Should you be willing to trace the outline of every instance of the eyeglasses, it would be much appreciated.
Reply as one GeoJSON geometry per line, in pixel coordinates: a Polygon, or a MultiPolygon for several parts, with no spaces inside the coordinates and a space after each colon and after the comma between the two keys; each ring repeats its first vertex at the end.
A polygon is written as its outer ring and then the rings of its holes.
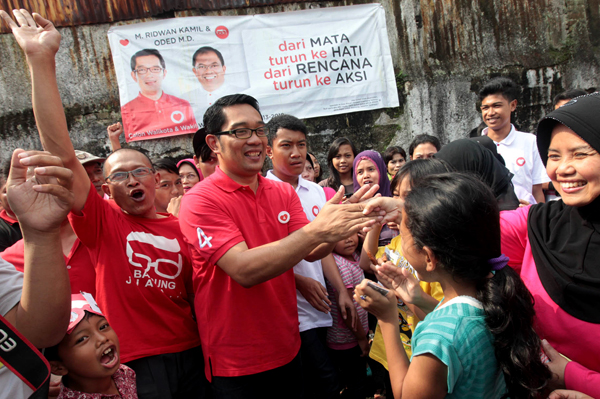
{"type": "Polygon", "coordinates": [[[220,135],[233,134],[236,138],[241,139],[246,139],[251,137],[252,133],[256,133],[257,137],[267,137],[267,130],[265,126],[254,129],[246,128],[242,128],[214,133],[212,134],[217,136],[220,135]]]}
{"type": "Polygon", "coordinates": [[[188,181],[190,180],[199,179],[199,178],[196,174],[192,173],[187,173],[189,174],[180,174],[179,176],[182,181],[184,180],[188,181]]]}
{"type": "Polygon", "coordinates": [[[198,65],[194,67],[194,69],[202,71],[207,70],[219,70],[223,67],[220,65],[215,63],[215,64],[208,65],[198,64],[198,65]]]}
{"type": "Polygon", "coordinates": [[[142,178],[150,175],[154,173],[153,169],[145,167],[142,168],[138,168],[132,171],[124,172],[117,172],[110,175],[105,180],[114,183],[119,183],[124,181],[128,179],[130,173],[136,178],[142,178]]]}
{"type": "Polygon", "coordinates": [[[147,68],[142,67],[135,70],[133,71],[135,72],[139,75],[144,75],[148,73],[149,71],[152,73],[156,74],[161,72],[162,70],[163,72],[163,68],[159,67],[155,67],[147,68]]]}

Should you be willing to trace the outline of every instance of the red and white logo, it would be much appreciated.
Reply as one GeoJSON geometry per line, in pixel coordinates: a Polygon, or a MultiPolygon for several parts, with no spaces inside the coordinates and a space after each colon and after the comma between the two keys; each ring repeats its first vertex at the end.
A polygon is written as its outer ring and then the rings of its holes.
{"type": "Polygon", "coordinates": [[[521,167],[524,165],[525,165],[526,161],[525,158],[521,157],[519,157],[516,161],[517,165],[521,167]]]}
{"type": "Polygon", "coordinates": [[[286,224],[289,222],[290,218],[290,214],[286,211],[283,211],[278,214],[278,221],[282,224],[286,224]]]}
{"type": "Polygon", "coordinates": [[[313,206],[312,211],[313,215],[316,217],[318,215],[319,211],[320,210],[318,206],[314,205],[316,206],[313,206]]]}
{"type": "Polygon", "coordinates": [[[229,31],[227,27],[221,25],[216,28],[215,31],[216,36],[221,39],[225,39],[228,37],[229,33],[229,31]]]}
{"type": "Polygon", "coordinates": [[[179,123],[183,122],[185,116],[184,115],[182,111],[174,111],[171,115],[171,120],[175,123],[179,123]]]}
{"type": "Polygon", "coordinates": [[[123,46],[127,46],[129,44],[129,40],[125,39],[121,39],[123,40],[120,40],[120,44],[123,46]]]}

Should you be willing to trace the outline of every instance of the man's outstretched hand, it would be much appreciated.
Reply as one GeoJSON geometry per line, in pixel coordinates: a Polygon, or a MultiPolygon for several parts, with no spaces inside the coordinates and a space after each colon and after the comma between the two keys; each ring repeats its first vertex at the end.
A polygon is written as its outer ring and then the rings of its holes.
{"type": "Polygon", "coordinates": [[[12,10],[16,23],[7,12],[0,10],[0,16],[11,29],[18,43],[25,53],[27,57],[46,56],[54,56],[60,47],[61,36],[52,23],[35,12],[32,16],[26,9],[12,10]]]}
{"type": "Polygon", "coordinates": [[[12,210],[19,220],[22,229],[27,229],[40,232],[46,232],[58,229],[73,206],[74,196],[72,191],[73,173],[68,169],[64,168],[60,158],[43,151],[25,151],[17,148],[12,155],[11,167],[7,183],[7,195],[12,210]],[[32,173],[28,173],[28,168],[32,168],[32,173]]]}

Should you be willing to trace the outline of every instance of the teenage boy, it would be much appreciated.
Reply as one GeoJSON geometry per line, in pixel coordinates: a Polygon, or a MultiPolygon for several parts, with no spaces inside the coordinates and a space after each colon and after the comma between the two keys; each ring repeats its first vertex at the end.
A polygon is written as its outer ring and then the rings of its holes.
{"type": "MultiPolygon", "coordinates": [[[[25,156],[23,150],[19,149],[13,152],[10,173],[6,185],[8,189],[8,197],[15,215],[18,219],[24,236],[24,268],[23,273],[16,270],[14,266],[0,258],[0,315],[36,348],[43,348],[58,344],[62,338],[69,321],[70,298],[68,273],[63,260],[60,239],[60,225],[65,220],[73,202],[73,194],[71,190],[73,174],[63,166],[59,159],[46,153],[33,152],[31,156],[25,156]],[[32,178],[26,175],[28,168],[35,169],[35,176],[32,178]]],[[[10,370],[7,364],[0,363],[0,399],[29,398],[33,391],[25,382],[25,377],[19,377],[10,370]]],[[[11,341],[3,330],[2,349],[7,351],[11,346],[11,341]]],[[[19,346],[14,349],[22,360],[23,347],[19,346]]]]}
{"type": "Polygon", "coordinates": [[[482,135],[486,135],[494,141],[497,146],[498,153],[504,158],[506,166],[513,175],[512,180],[517,197],[521,200],[533,204],[545,201],[542,184],[551,181],[548,177],[537,148],[535,135],[517,131],[511,122],[511,113],[517,109],[517,98],[520,92],[520,87],[511,79],[504,77],[497,77],[488,81],[482,88],[479,93],[481,104],[482,118],[487,127],[482,131],[482,135]]]}
{"type": "Polygon", "coordinates": [[[61,376],[60,391],[57,399],[115,397],[123,399],[137,399],[136,380],[134,371],[120,362],[119,339],[94,300],[93,296],[88,293],[83,292],[71,295],[71,320],[63,339],[58,345],[46,349],[44,355],[51,365],[53,374],[61,376]]]}
{"type": "MultiPolygon", "coordinates": [[[[326,342],[327,328],[332,326],[332,318],[329,313],[331,303],[327,297],[327,290],[325,286],[325,277],[330,282],[339,298],[337,302],[344,319],[351,325],[356,319],[356,310],[344,284],[332,255],[328,255],[321,261],[310,262],[303,260],[293,267],[297,293],[299,327],[301,342],[302,367],[304,371],[306,398],[339,398],[340,386],[335,366],[328,354],[326,342]]],[[[313,221],[326,203],[325,194],[322,187],[301,177],[307,155],[307,129],[302,121],[290,115],[282,114],[271,119],[268,124],[269,131],[267,153],[273,164],[273,169],[268,171],[265,178],[290,184],[296,191],[308,220],[313,221]]]]}
{"type": "Polygon", "coordinates": [[[60,45],[60,35],[51,22],[34,13],[34,18],[25,10],[13,10],[20,27],[3,11],[1,16],[11,28],[20,46],[24,49],[33,82],[33,108],[42,144],[48,152],[59,157],[74,174],[73,190],[75,199],[69,218],[74,231],[89,252],[96,269],[96,297],[121,340],[121,359],[136,371],[139,398],[201,397],[204,388],[198,327],[191,316],[191,268],[188,251],[175,217],[156,214],[154,202],[156,185],[160,176],[155,173],[149,160],[143,153],[130,149],[121,149],[111,154],[104,163],[106,182],[102,187],[120,209],[116,209],[98,196],[72,146],[57,85],[55,71],[55,55],[60,45]],[[172,364],[181,365],[175,369],[172,364]]]}
{"type": "MultiPolygon", "coordinates": [[[[204,115],[207,143],[219,159],[219,166],[214,174],[201,182],[183,197],[179,219],[182,231],[191,247],[194,266],[195,307],[205,358],[205,368],[216,398],[302,398],[302,387],[298,317],[293,267],[301,260],[315,261],[330,253],[334,243],[383,218],[378,215],[362,215],[362,204],[337,205],[342,199],[344,191],[339,191],[327,206],[322,208],[313,222],[309,224],[295,190],[288,184],[265,179],[260,174],[265,158],[267,143],[267,131],[255,99],[246,95],[238,94],[222,97],[204,115]]],[[[370,188],[366,187],[355,195],[354,201],[358,199],[370,188]]],[[[375,186],[366,195],[370,195],[379,187],[375,186]]]]}
{"type": "Polygon", "coordinates": [[[421,134],[416,136],[411,143],[409,147],[409,155],[411,160],[420,159],[425,159],[432,158],[434,154],[438,152],[441,148],[441,144],[438,138],[434,136],[425,134],[421,134]]]}

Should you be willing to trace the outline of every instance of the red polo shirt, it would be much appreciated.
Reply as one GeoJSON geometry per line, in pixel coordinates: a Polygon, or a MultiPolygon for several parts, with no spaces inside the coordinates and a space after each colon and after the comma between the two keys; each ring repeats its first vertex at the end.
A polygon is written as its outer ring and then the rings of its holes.
{"type": "MultiPolygon", "coordinates": [[[[65,263],[67,266],[72,294],[79,294],[81,291],[89,293],[95,297],[96,293],[95,284],[96,273],[88,251],[81,243],[79,239],[76,239],[68,256],[64,256],[65,263]]],[[[1,253],[0,256],[6,261],[14,265],[17,270],[23,272],[24,268],[24,241],[21,239],[1,253]]]]}
{"type": "Polygon", "coordinates": [[[236,282],[216,264],[227,251],[237,244],[245,241],[249,249],[282,239],[308,223],[299,199],[291,185],[266,179],[259,175],[256,195],[248,186],[240,186],[217,167],[214,174],[199,183],[183,197],[179,219],[182,232],[190,245],[194,272],[195,308],[205,360],[205,370],[209,381],[213,375],[228,377],[255,374],[282,366],[293,360],[300,348],[300,342],[295,284],[292,264],[288,271],[279,276],[250,288],[244,288],[236,282]]]}
{"type": "Polygon", "coordinates": [[[198,328],[193,318],[188,296],[192,289],[191,278],[192,272],[188,248],[174,216],[152,219],[132,216],[114,208],[106,201],[98,196],[94,187],[90,182],[90,189],[81,217],[70,212],[69,219],[74,231],[89,252],[96,271],[96,300],[119,337],[122,363],[153,355],[181,352],[199,346],[198,328]]]}
{"type": "Polygon", "coordinates": [[[162,96],[157,100],[150,99],[140,94],[134,99],[121,107],[121,112],[126,134],[126,141],[151,139],[161,137],[190,133],[194,133],[198,128],[192,109],[188,101],[176,97],[163,92],[162,96]]]}

